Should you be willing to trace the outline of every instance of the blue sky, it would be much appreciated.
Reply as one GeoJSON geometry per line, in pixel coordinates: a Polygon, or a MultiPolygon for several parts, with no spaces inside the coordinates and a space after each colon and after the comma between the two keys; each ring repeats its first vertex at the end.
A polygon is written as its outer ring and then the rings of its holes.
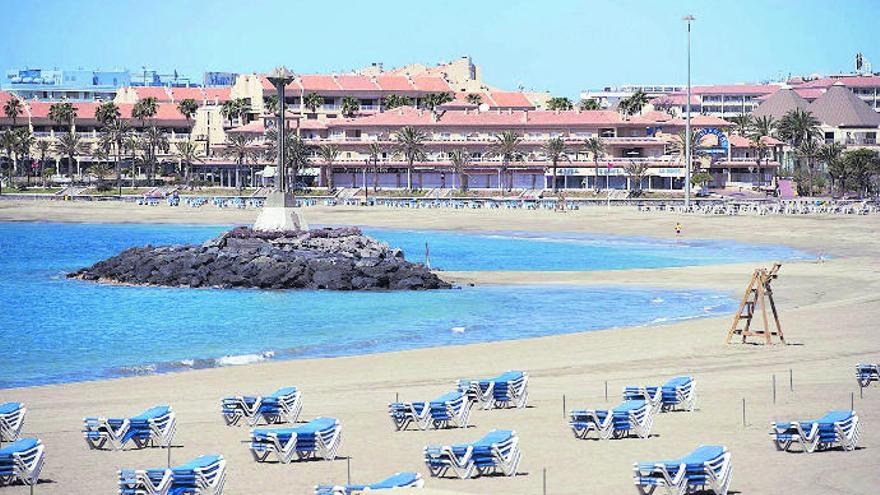
{"type": "Polygon", "coordinates": [[[5,5],[3,28],[0,32],[0,71],[27,66],[71,68],[153,67],[168,72],[174,69],[200,79],[203,70],[266,71],[281,63],[300,73],[343,71],[380,61],[389,67],[411,62],[432,64],[470,54],[482,68],[486,82],[511,90],[520,85],[573,97],[582,89],[627,83],[683,83],[685,79],[685,31],[681,16],[690,12],[697,18],[693,33],[693,83],[729,83],[764,80],[781,75],[851,70],[855,53],[861,50],[880,72],[880,46],[875,33],[880,21],[880,0],[680,1],[459,1],[360,1],[312,2],[288,0],[145,0],[12,0],[5,5]]]}

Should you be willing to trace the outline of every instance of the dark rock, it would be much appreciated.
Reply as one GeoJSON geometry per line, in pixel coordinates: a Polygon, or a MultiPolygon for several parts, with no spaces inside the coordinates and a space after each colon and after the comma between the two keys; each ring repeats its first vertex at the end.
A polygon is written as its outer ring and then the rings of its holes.
{"type": "Polygon", "coordinates": [[[260,232],[240,226],[198,246],[170,246],[130,248],[113,257],[69,274],[68,278],[139,285],[155,285],[179,287],[198,287],[282,289],[371,290],[389,289],[398,290],[442,289],[452,287],[422,265],[406,262],[403,252],[363,235],[358,228],[321,229],[290,232],[260,232]]]}

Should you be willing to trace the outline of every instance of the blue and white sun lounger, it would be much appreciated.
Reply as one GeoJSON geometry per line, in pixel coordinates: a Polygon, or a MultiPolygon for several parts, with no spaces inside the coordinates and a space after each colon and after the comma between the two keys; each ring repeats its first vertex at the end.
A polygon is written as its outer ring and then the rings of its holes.
{"type": "Polygon", "coordinates": [[[389,415],[397,431],[405,430],[410,424],[415,424],[420,430],[425,430],[432,426],[436,429],[452,427],[463,428],[467,426],[473,403],[468,395],[461,391],[446,393],[430,402],[394,403],[389,404],[389,415]]]}
{"type": "Polygon", "coordinates": [[[341,440],[341,426],[336,418],[329,418],[319,417],[302,426],[293,428],[255,429],[251,431],[250,448],[256,462],[265,462],[269,456],[274,454],[279,462],[287,465],[295,456],[300,460],[320,457],[329,460],[335,459],[341,440]]]}
{"type": "Polygon", "coordinates": [[[221,455],[203,455],[185,464],[176,467],[142,470],[125,469],[118,472],[119,495],[221,495],[226,481],[226,462],[221,455]]]}
{"type": "Polygon", "coordinates": [[[377,490],[387,490],[401,488],[420,488],[425,484],[420,474],[413,472],[403,472],[397,473],[382,481],[377,483],[366,485],[319,485],[315,487],[315,495],[354,495],[377,490]]]}
{"type": "Polygon", "coordinates": [[[611,410],[601,410],[591,409],[571,411],[569,423],[576,437],[582,439],[586,439],[591,431],[595,431],[599,439],[606,440],[612,438],[620,438],[634,434],[641,438],[647,438],[650,434],[653,423],[655,412],[646,401],[638,399],[626,401],[611,410]]]}
{"type": "Polygon", "coordinates": [[[818,420],[794,422],[776,422],[771,424],[771,438],[778,450],[789,451],[792,445],[796,443],[800,445],[803,452],[811,453],[817,450],[824,450],[837,445],[849,452],[856,448],[860,434],[860,423],[859,418],[855,411],[847,410],[838,410],[829,412],[818,420]]]}
{"type": "Polygon", "coordinates": [[[687,411],[695,410],[696,396],[695,389],[696,385],[695,380],[689,376],[679,376],[668,381],[661,386],[626,387],[623,394],[624,400],[641,399],[648,401],[655,409],[658,405],[660,411],[666,412],[682,407],[687,411]]]}
{"type": "Polygon", "coordinates": [[[10,442],[18,439],[22,428],[27,410],[23,404],[18,402],[8,402],[0,405],[0,442],[10,442]]]}
{"type": "Polygon", "coordinates": [[[869,364],[861,363],[856,365],[856,376],[860,387],[867,387],[873,382],[880,382],[880,365],[876,364],[869,364]]]}
{"type": "Polygon", "coordinates": [[[158,447],[168,447],[171,442],[176,431],[176,417],[171,407],[166,405],[152,407],[141,414],[130,418],[102,418],[94,417],[84,418],[84,425],[83,434],[90,449],[103,449],[105,446],[112,450],[120,450],[124,448],[125,444],[131,441],[140,449],[148,446],[158,447]]]}
{"type": "Polygon", "coordinates": [[[665,488],[666,493],[672,495],[680,495],[699,490],[703,491],[710,490],[718,495],[726,495],[729,488],[731,473],[731,455],[724,446],[704,446],[699,447],[685,457],[680,459],[651,462],[634,463],[633,468],[634,482],[639,492],[644,495],[650,495],[659,487],[665,488]]]}
{"type": "Polygon", "coordinates": [[[40,440],[32,438],[24,438],[15,441],[0,450],[0,486],[9,485],[17,481],[27,485],[33,486],[38,482],[44,459],[44,447],[40,440]]]}
{"type": "Polygon", "coordinates": [[[521,453],[518,446],[518,438],[515,432],[511,430],[493,430],[481,439],[469,444],[458,444],[438,446],[427,446],[424,450],[425,461],[431,476],[438,477],[445,476],[450,470],[461,479],[471,478],[475,475],[484,475],[500,473],[506,476],[514,476],[521,459],[521,453]]]}
{"type": "Polygon", "coordinates": [[[459,390],[468,394],[474,402],[481,404],[483,409],[502,408],[508,408],[513,407],[522,408],[526,406],[528,398],[528,374],[522,371],[508,371],[494,378],[488,379],[478,379],[474,380],[466,379],[459,380],[458,385],[459,390]]]}
{"type": "Polygon", "coordinates": [[[227,426],[238,425],[243,418],[249,426],[254,426],[262,419],[268,424],[276,424],[286,422],[294,423],[298,418],[302,409],[301,394],[296,387],[284,387],[267,396],[233,396],[222,399],[222,413],[227,426]]]}

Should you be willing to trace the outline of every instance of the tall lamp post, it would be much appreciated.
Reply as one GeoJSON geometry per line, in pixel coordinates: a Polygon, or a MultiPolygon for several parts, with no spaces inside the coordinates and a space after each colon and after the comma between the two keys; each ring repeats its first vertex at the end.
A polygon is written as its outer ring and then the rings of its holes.
{"type": "Polygon", "coordinates": [[[275,87],[277,93],[278,103],[278,113],[276,117],[277,127],[277,154],[277,165],[276,178],[274,192],[283,194],[288,192],[286,181],[286,138],[285,107],[284,87],[294,80],[294,74],[283,66],[275,69],[268,77],[269,82],[275,87]]]}
{"type": "Polygon", "coordinates": [[[695,19],[693,15],[688,15],[683,18],[687,25],[687,73],[686,118],[686,139],[685,146],[686,150],[685,165],[686,170],[685,177],[685,209],[690,208],[691,196],[691,170],[692,162],[691,135],[692,131],[691,126],[691,24],[695,19]]]}

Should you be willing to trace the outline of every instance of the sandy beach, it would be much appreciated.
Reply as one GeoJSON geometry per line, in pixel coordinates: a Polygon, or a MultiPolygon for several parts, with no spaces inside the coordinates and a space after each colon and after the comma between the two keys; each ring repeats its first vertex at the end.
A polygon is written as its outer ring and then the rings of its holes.
{"type": "MultiPolygon", "coordinates": [[[[182,462],[204,453],[221,453],[229,462],[226,494],[308,494],[316,483],[345,482],[348,457],[354,482],[373,482],[399,471],[421,471],[432,493],[541,494],[545,468],[548,494],[635,494],[631,476],[632,462],[679,457],[701,444],[725,444],[733,454],[732,493],[866,494],[875,492],[880,480],[880,386],[864,390],[862,399],[852,371],[855,362],[880,360],[880,340],[877,335],[880,306],[880,217],[707,217],[638,212],[632,209],[598,207],[565,213],[543,211],[405,210],[347,207],[314,207],[303,210],[311,224],[433,229],[580,232],[671,238],[676,220],[682,222],[686,238],[729,239],[750,243],[783,244],[831,259],[785,264],[774,286],[788,346],[723,345],[733,316],[529,339],[338,358],[286,361],[91,382],[2,390],[0,401],[21,400],[29,407],[25,433],[45,442],[48,456],[37,493],[114,493],[118,468],[163,466],[166,453],[158,449],[111,452],[88,451],[79,429],[84,415],[132,415],[154,404],[169,403],[178,414],[178,431],[171,454],[174,462],[182,462]],[[218,403],[221,396],[268,390],[292,384],[303,390],[303,420],[322,415],[339,418],[343,428],[342,460],[283,464],[255,464],[247,448],[248,428],[223,426],[218,403]],[[530,372],[530,407],[521,410],[475,411],[468,429],[395,432],[387,416],[387,404],[395,398],[418,401],[448,391],[459,377],[492,376],[509,368],[530,372]],[[670,413],[657,416],[651,438],[607,441],[575,440],[563,409],[563,394],[568,408],[614,407],[624,385],[657,383],[684,373],[697,379],[698,410],[692,413],[670,413]],[[517,476],[460,480],[428,478],[421,456],[425,444],[473,441],[493,428],[512,428],[519,434],[524,457],[517,476]],[[815,418],[832,409],[849,409],[852,400],[863,422],[861,447],[853,452],[833,451],[807,455],[776,452],[768,436],[770,421],[815,418]],[[774,405],[771,386],[774,375],[778,391],[774,405]],[[743,425],[742,399],[747,406],[743,425]]],[[[597,272],[449,272],[444,275],[457,283],[491,284],[522,283],[614,284],[719,289],[739,300],[756,262],[713,266],[597,272]]],[[[225,224],[250,224],[257,211],[148,207],[127,204],[0,201],[0,221],[225,224]]],[[[0,494],[28,493],[21,486],[0,489],[0,494]]]]}

